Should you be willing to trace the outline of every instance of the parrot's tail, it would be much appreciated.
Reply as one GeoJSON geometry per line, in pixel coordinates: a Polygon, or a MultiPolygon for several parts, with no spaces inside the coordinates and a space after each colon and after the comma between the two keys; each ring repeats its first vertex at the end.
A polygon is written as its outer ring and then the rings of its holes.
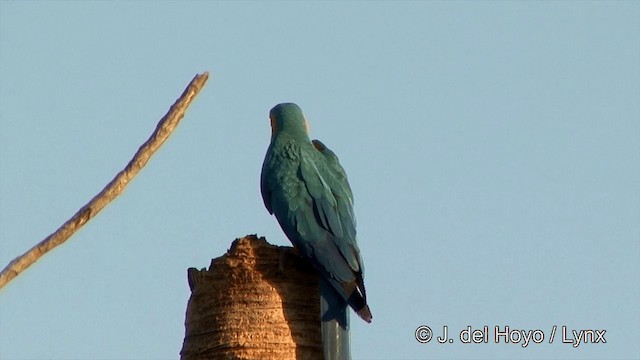
{"type": "Polygon", "coordinates": [[[366,303],[366,299],[360,294],[356,291],[354,291],[348,300],[348,303],[360,317],[368,323],[371,323],[372,319],[372,315],[369,307],[366,303]]]}
{"type": "Polygon", "coordinates": [[[321,322],[322,336],[324,360],[351,360],[350,349],[349,326],[349,310],[347,304],[328,281],[321,277],[320,282],[321,312],[321,322]]]}

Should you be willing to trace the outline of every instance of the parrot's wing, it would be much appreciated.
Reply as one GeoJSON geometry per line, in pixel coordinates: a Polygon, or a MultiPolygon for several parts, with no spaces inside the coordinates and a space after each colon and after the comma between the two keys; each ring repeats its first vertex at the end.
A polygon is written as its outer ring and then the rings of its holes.
{"type": "Polygon", "coordinates": [[[346,173],[343,167],[342,167],[336,154],[331,150],[323,143],[319,140],[315,139],[312,142],[314,146],[326,159],[329,166],[334,173],[334,174],[343,185],[352,203],[353,203],[353,197],[346,173]]]}
{"type": "Polygon", "coordinates": [[[273,215],[273,211],[271,198],[272,194],[269,186],[269,182],[267,178],[272,173],[268,169],[271,159],[272,150],[270,145],[267,151],[263,165],[261,173],[261,179],[260,183],[261,193],[263,200],[265,206],[269,213],[273,215]]]}
{"type": "MultiPolygon", "coordinates": [[[[305,184],[312,201],[305,215],[307,222],[312,216],[319,226],[329,234],[312,234],[317,238],[325,237],[330,242],[330,246],[338,249],[340,254],[327,254],[333,257],[339,255],[339,259],[328,259],[331,263],[347,261],[350,272],[345,278],[338,272],[332,275],[336,276],[343,281],[352,281],[356,278],[357,284],[361,285],[362,263],[356,241],[355,218],[352,207],[352,203],[345,185],[334,176],[324,161],[312,162],[313,157],[302,157],[300,168],[301,177],[305,184]]],[[[336,270],[342,267],[333,265],[328,270],[336,270]]],[[[364,287],[359,286],[361,291],[364,296],[364,287]]],[[[318,159],[323,160],[323,158],[314,157],[318,159]]]]}
{"type": "Polygon", "coordinates": [[[331,188],[320,172],[316,164],[309,158],[303,157],[300,166],[301,175],[309,194],[312,198],[313,204],[314,215],[325,230],[331,232],[334,236],[339,238],[343,236],[341,218],[338,209],[337,200],[331,188]]]}
{"type": "MultiPolygon", "coordinates": [[[[351,247],[355,248],[357,253],[358,262],[362,268],[362,262],[359,255],[359,249],[356,242],[356,220],[353,208],[354,201],[352,193],[345,170],[341,165],[337,156],[323,143],[315,138],[312,142],[314,146],[324,157],[332,176],[328,176],[327,180],[329,186],[335,194],[338,206],[338,213],[342,221],[343,227],[343,231],[346,231],[347,236],[344,237],[344,241],[351,247]]],[[[348,249],[343,250],[348,251],[348,249]]]]}

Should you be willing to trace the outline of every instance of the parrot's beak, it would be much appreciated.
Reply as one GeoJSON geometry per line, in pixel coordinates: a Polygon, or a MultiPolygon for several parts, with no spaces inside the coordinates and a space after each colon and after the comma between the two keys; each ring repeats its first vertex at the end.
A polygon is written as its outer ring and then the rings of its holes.
{"type": "Polygon", "coordinates": [[[270,115],[270,119],[272,134],[272,136],[274,136],[276,132],[277,128],[277,123],[275,119],[271,116],[270,115]]]}

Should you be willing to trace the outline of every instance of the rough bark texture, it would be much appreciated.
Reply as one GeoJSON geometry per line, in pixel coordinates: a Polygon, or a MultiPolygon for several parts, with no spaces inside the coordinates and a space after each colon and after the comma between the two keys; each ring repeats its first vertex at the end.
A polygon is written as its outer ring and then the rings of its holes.
{"type": "Polygon", "coordinates": [[[314,270],[289,247],[279,247],[268,244],[265,239],[251,235],[234,241],[227,254],[212,261],[209,269],[198,270],[194,268],[188,270],[189,283],[192,293],[187,306],[185,325],[186,331],[181,354],[181,360],[210,359],[322,359],[322,343],[320,330],[318,278],[314,270]]]}

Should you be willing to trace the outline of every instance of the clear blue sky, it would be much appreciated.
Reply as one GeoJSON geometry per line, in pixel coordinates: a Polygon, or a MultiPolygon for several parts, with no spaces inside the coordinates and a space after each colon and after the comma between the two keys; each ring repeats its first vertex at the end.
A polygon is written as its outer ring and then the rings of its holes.
{"type": "Polygon", "coordinates": [[[367,289],[374,320],[370,325],[353,316],[352,343],[354,359],[482,358],[487,359],[619,359],[640,357],[640,4],[636,2],[191,2],[0,2],[0,268],[52,232],[100,190],[125,165],[196,72],[210,71],[212,76],[175,133],[122,195],[71,239],[22,274],[0,293],[0,359],[176,359],[182,344],[188,290],[186,268],[208,266],[210,259],[222,255],[236,237],[256,233],[281,246],[290,244],[264,207],[259,192],[259,174],[270,134],[268,110],[278,102],[297,102],[307,114],[313,134],[337,153],[349,175],[356,202],[360,246],[365,260],[367,289]],[[417,343],[413,332],[422,324],[439,333],[446,324],[453,338],[469,325],[475,329],[488,325],[491,337],[495,326],[544,332],[542,344],[462,344],[417,343]],[[606,344],[563,345],[559,333],[552,345],[548,341],[553,326],[605,330],[606,344]]]}

